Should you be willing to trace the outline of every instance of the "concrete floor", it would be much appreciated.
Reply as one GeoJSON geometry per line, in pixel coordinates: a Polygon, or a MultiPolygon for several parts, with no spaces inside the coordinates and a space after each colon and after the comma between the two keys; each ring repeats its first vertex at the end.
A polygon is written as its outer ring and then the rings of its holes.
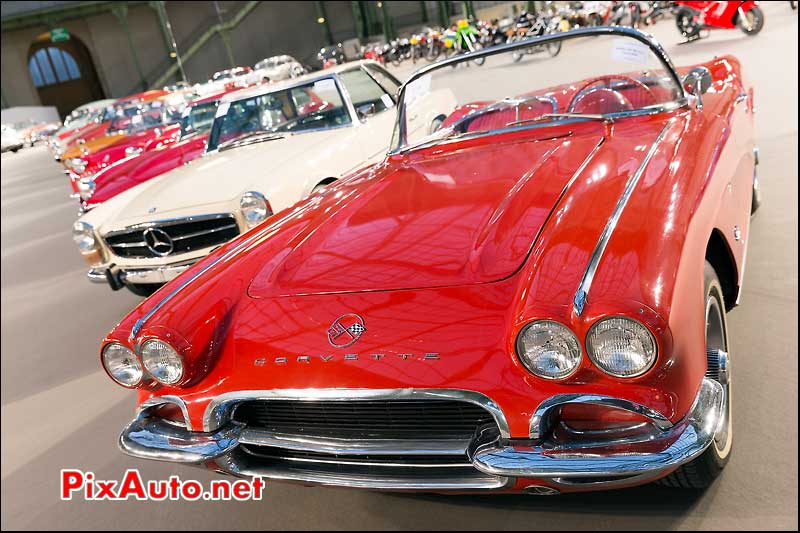
{"type": "Polygon", "coordinates": [[[93,471],[99,479],[119,479],[127,468],[140,468],[144,479],[166,479],[170,474],[206,481],[216,477],[199,469],[138,460],[122,455],[114,445],[119,431],[133,414],[135,395],[112,384],[100,368],[97,355],[98,341],[140,299],[124,291],[117,292],[86,282],[85,268],[69,235],[77,206],[68,197],[68,184],[43,147],[2,155],[2,528],[45,529],[273,529],[794,529],[798,528],[797,485],[797,18],[785,1],[765,6],[767,21],[763,34],[751,39],[736,31],[718,31],[706,40],[680,47],[672,20],[665,21],[654,29],[678,65],[704,60],[716,54],[733,53],[743,60],[746,75],[755,83],[764,206],[753,223],[741,306],[729,315],[735,374],[735,451],[722,477],[704,493],[694,494],[653,487],[548,498],[525,496],[492,496],[470,497],[384,494],[362,491],[269,484],[262,502],[167,502],[163,503],[59,501],[59,469],[76,468],[93,471]]]}

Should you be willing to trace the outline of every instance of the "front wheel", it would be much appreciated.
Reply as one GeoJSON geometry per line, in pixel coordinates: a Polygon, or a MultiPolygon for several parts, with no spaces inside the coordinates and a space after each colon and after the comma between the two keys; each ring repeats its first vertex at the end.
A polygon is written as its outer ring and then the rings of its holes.
{"type": "MultiPolygon", "coordinates": [[[[470,51],[477,51],[483,49],[483,45],[479,42],[473,42],[472,46],[470,51]]],[[[481,57],[473,60],[476,65],[481,66],[485,63],[486,59],[485,57],[481,57]]]]}
{"type": "Polygon", "coordinates": [[[549,43],[545,45],[548,53],[551,57],[555,57],[560,53],[561,49],[562,41],[557,41],[555,42],[549,43]]]}
{"type": "Polygon", "coordinates": [[[676,16],[676,25],[682,36],[688,40],[697,38],[699,36],[701,28],[699,23],[696,21],[696,17],[693,11],[689,9],[681,9],[676,16]]]}
{"type": "Polygon", "coordinates": [[[721,472],[729,460],[732,444],[732,391],[730,371],[730,360],[725,307],[721,285],[713,266],[706,260],[704,269],[705,307],[705,329],[707,365],[706,377],[717,381],[722,385],[724,392],[722,419],[718,424],[712,444],[699,456],[690,462],[681,466],[666,477],[661,479],[659,483],[670,487],[688,489],[702,489],[708,487],[721,472]]]}
{"type": "Polygon", "coordinates": [[[740,21],[740,27],[745,34],[749,36],[753,36],[757,34],[762,30],[764,23],[764,15],[762,10],[758,6],[754,6],[745,13],[745,20],[740,21]]]}

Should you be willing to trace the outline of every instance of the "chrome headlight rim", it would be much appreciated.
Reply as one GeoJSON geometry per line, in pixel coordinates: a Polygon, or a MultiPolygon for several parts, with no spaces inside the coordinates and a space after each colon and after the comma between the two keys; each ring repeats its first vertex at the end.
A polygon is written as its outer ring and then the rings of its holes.
{"type": "Polygon", "coordinates": [[[78,220],[72,225],[72,234],[73,240],[76,244],[81,252],[91,252],[98,249],[99,243],[94,231],[94,227],[90,224],[86,222],[78,220]],[[88,243],[84,243],[83,240],[91,239],[88,243]]]}
{"type": "Polygon", "coordinates": [[[583,348],[580,341],[574,331],[568,326],[556,320],[550,319],[535,319],[525,324],[518,332],[515,342],[515,349],[517,358],[526,370],[533,375],[541,379],[549,381],[563,381],[573,376],[582,368],[583,358],[583,348]],[[556,375],[549,375],[538,371],[528,363],[527,357],[523,356],[522,339],[524,334],[536,325],[549,325],[559,329],[563,329],[572,343],[577,350],[577,354],[573,366],[569,372],[556,375]]]}
{"type": "Polygon", "coordinates": [[[96,187],[94,176],[86,176],[79,179],[77,183],[77,187],[82,198],[85,194],[86,197],[92,195],[96,187]]]}
{"type": "Polygon", "coordinates": [[[641,321],[626,315],[616,314],[602,317],[593,323],[586,334],[585,343],[587,355],[594,366],[603,373],[617,379],[627,380],[642,377],[655,367],[658,360],[659,352],[656,337],[649,327],[641,321]],[[652,357],[647,365],[637,372],[632,374],[626,374],[616,373],[608,369],[597,359],[592,339],[592,335],[596,330],[597,327],[612,319],[621,319],[641,327],[647,335],[652,345],[653,351],[652,357]]]}
{"type": "Polygon", "coordinates": [[[136,388],[143,383],[145,374],[143,365],[134,351],[120,342],[113,341],[108,343],[102,348],[101,355],[102,366],[109,377],[116,383],[126,388],[136,388]],[[111,348],[120,349],[129,354],[130,360],[136,364],[131,365],[134,375],[138,378],[134,381],[126,382],[117,377],[111,367],[108,355],[111,348]]]}
{"type": "Polygon", "coordinates": [[[86,169],[88,163],[85,159],[78,157],[69,159],[65,162],[66,166],[70,168],[74,172],[78,174],[82,174],[86,169]]]}
{"type": "Polygon", "coordinates": [[[269,203],[264,195],[257,191],[247,191],[241,195],[239,202],[240,210],[248,227],[253,227],[261,223],[272,215],[272,212],[269,203]],[[247,210],[252,208],[245,207],[245,203],[251,200],[255,200],[261,204],[260,208],[263,209],[264,215],[257,219],[252,219],[248,217],[247,210]]]}
{"type": "Polygon", "coordinates": [[[175,386],[183,381],[185,373],[185,368],[184,359],[171,343],[157,337],[153,337],[144,341],[141,345],[139,352],[141,355],[143,367],[153,379],[161,384],[169,386],[175,386]],[[161,344],[169,349],[174,359],[173,363],[177,361],[177,367],[179,371],[176,376],[171,379],[165,379],[162,371],[158,368],[157,363],[151,364],[147,364],[152,360],[148,355],[148,349],[156,343],[161,344]]]}

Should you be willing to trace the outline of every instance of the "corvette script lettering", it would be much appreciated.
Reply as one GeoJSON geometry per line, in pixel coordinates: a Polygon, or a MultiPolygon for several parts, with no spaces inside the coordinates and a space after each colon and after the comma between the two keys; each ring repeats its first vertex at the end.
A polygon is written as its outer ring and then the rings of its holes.
{"type": "Polygon", "coordinates": [[[396,359],[404,361],[411,360],[423,361],[440,360],[440,354],[435,352],[427,352],[420,354],[403,353],[397,354],[386,354],[382,353],[362,354],[351,353],[338,356],[330,355],[308,355],[286,356],[261,357],[254,359],[253,366],[280,365],[286,365],[292,363],[308,364],[320,362],[325,363],[333,361],[378,361],[396,359]]]}

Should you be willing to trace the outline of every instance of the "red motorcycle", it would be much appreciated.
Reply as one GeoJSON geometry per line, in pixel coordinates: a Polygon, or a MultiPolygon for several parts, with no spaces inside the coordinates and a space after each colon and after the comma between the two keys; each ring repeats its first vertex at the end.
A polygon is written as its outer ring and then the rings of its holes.
{"type": "Polygon", "coordinates": [[[708,30],[714,28],[732,29],[738,27],[747,35],[752,36],[760,32],[764,24],[764,14],[756,1],[678,1],[679,10],[676,15],[676,24],[680,32],[689,42],[700,38],[701,30],[708,30]]]}

